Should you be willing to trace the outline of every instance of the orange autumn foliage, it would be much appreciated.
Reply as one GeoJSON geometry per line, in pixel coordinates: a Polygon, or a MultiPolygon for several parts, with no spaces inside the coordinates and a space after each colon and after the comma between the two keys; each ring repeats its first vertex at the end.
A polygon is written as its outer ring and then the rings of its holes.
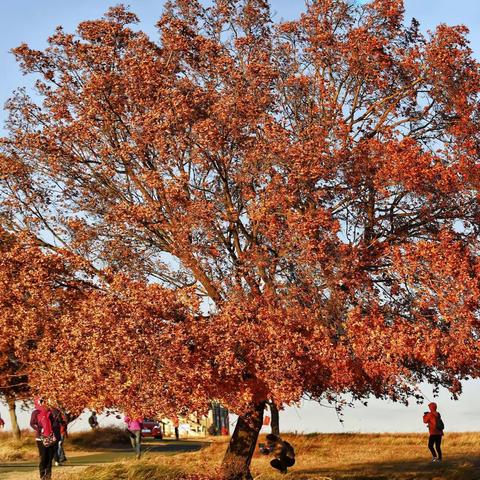
{"type": "Polygon", "coordinates": [[[9,234],[0,226],[0,395],[9,400],[29,400],[32,396],[36,380],[44,367],[38,356],[38,345],[52,332],[56,332],[58,316],[68,308],[69,302],[73,297],[71,292],[74,282],[63,259],[57,255],[47,255],[24,236],[9,234]]]}
{"type": "Polygon", "coordinates": [[[298,21],[274,23],[266,0],[218,0],[207,10],[198,1],[170,1],[158,23],[158,42],[135,28],[136,16],[123,7],[114,7],[101,19],[81,23],[74,35],[58,29],[42,52],[23,45],[13,50],[24,73],[37,75],[37,98],[19,90],[9,103],[9,130],[0,159],[0,210],[5,228],[26,228],[54,250],[60,249],[77,268],[94,276],[99,287],[83,297],[61,319],[58,339],[46,339],[39,354],[50,366],[37,385],[67,405],[112,406],[141,414],[203,411],[213,397],[235,412],[244,413],[260,401],[270,400],[279,405],[297,402],[305,393],[317,399],[349,393],[360,399],[373,395],[404,401],[425,380],[459,393],[461,379],[479,376],[479,229],[480,69],[469,48],[465,28],[442,25],[425,37],[415,21],[405,26],[402,0],[375,0],[360,8],[341,0],[312,0],[298,21]]]}

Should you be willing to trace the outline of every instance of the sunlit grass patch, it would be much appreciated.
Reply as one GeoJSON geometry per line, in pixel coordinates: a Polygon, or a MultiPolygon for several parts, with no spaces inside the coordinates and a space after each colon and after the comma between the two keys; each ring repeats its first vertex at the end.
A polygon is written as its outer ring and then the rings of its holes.
{"type": "Polygon", "coordinates": [[[15,440],[9,432],[0,432],[0,461],[15,461],[35,458],[37,454],[37,450],[34,439],[31,435],[29,436],[24,433],[20,440],[15,440]]]}
{"type": "MultiPolygon", "coordinates": [[[[443,442],[444,460],[443,464],[431,464],[426,434],[319,434],[305,435],[283,434],[284,438],[294,446],[296,453],[296,463],[286,476],[280,476],[269,464],[271,457],[262,455],[257,448],[253,457],[251,468],[255,480],[277,480],[281,478],[289,480],[480,480],[480,453],[478,449],[480,433],[447,433],[443,442]]],[[[80,470],[63,467],[54,470],[54,480],[219,480],[219,468],[229,440],[216,438],[213,442],[200,450],[170,455],[146,452],[139,461],[131,460],[87,467],[80,470]]],[[[116,441],[118,431],[101,431],[80,433],[71,436],[79,439],[72,444],[77,449],[87,450],[95,445],[100,449],[108,441],[116,441]],[[100,438],[95,441],[95,434],[100,438]]],[[[36,478],[37,472],[31,472],[6,478],[10,480],[30,480],[36,478]]],[[[27,437],[22,442],[23,447],[37,455],[33,437],[27,437]]],[[[0,439],[5,446],[10,441],[6,434],[1,434],[0,439]]],[[[258,441],[266,441],[263,434],[258,441]]]]}
{"type": "MultiPolygon", "coordinates": [[[[431,464],[427,445],[427,434],[326,434],[304,435],[286,434],[282,436],[295,447],[297,462],[287,475],[281,477],[269,464],[271,457],[262,455],[256,448],[251,467],[253,478],[260,480],[276,480],[280,478],[300,480],[480,480],[480,454],[477,448],[480,438],[480,433],[452,433],[446,435],[444,442],[445,460],[443,464],[431,464]]],[[[227,446],[226,440],[216,441],[199,451],[179,454],[170,456],[147,455],[140,461],[133,461],[101,467],[90,468],[74,480],[129,480],[133,479],[166,480],[202,479],[219,480],[219,467],[227,446]]],[[[263,435],[258,441],[264,441],[263,435]]]]}
{"type": "MultiPolygon", "coordinates": [[[[79,432],[70,434],[66,442],[65,447],[67,451],[85,451],[106,450],[114,448],[125,448],[130,446],[129,438],[124,429],[116,428],[104,428],[93,431],[79,432]]],[[[19,440],[15,440],[12,436],[10,432],[0,432],[0,461],[8,462],[13,461],[29,460],[37,458],[38,453],[33,432],[28,430],[22,432],[22,436],[19,440]]]]}
{"type": "Polygon", "coordinates": [[[76,479],[89,480],[214,480],[209,476],[205,476],[190,474],[179,468],[152,463],[146,459],[142,461],[136,461],[117,463],[111,465],[94,467],[90,467],[83,471],[76,479]]]}

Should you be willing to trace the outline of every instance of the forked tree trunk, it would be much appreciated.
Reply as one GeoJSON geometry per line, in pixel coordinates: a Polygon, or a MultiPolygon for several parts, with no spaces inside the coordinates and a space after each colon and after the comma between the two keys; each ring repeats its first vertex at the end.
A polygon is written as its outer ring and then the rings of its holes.
{"type": "Polygon", "coordinates": [[[279,411],[275,403],[274,402],[270,402],[271,420],[271,430],[272,434],[279,436],[280,436],[279,415],[279,411]]]}
{"type": "Polygon", "coordinates": [[[15,398],[11,397],[8,397],[7,400],[11,422],[12,430],[12,434],[15,439],[19,440],[21,436],[21,431],[18,424],[18,421],[16,413],[16,409],[15,398]]]}
{"type": "Polygon", "coordinates": [[[251,412],[239,417],[227,450],[222,463],[222,472],[224,480],[252,480],[252,476],[250,472],[250,465],[260,430],[262,427],[265,403],[263,402],[256,405],[251,412]]]}

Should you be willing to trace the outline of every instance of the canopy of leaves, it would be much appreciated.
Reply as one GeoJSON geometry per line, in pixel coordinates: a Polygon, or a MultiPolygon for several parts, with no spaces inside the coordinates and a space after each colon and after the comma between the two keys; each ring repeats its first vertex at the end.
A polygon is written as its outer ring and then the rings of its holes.
{"type": "Polygon", "coordinates": [[[56,328],[56,319],[68,305],[69,295],[69,286],[73,286],[72,279],[67,273],[66,264],[59,255],[47,255],[25,238],[9,234],[0,226],[0,394],[6,398],[26,400],[32,396],[31,386],[32,378],[41,375],[42,366],[37,357],[39,343],[46,340],[56,328]]]}
{"type": "Polygon", "coordinates": [[[74,389],[76,401],[104,403],[138,411],[199,410],[213,397],[239,413],[258,400],[272,399],[278,404],[298,401],[304,393],[318,399],[348,392],[361,399],[371,394],[400,400],[415,392],[416,383],[426,380],[459,392],[461,379],[479,375],[479,192],[480,70],[467,43],[467,28],[442,25],[425,37],[415,20],[405,25],[402,0],[375,0],[362,7],[343,0],[311,0],[298,21],[274,22],[265,0],[217,0],[207,9],[197,1],[170,1],[158,23],[159,41],[154,41],[135,28],[136,16],[123,7],[112,8],[101,20],[82,22],[74,35],[58,29],[42,52],[23,45],[13,50],[24,72],[38,76],[36,97],[19,90],[9,103],[9,137],[4,139],[0,165],[0,212],[5,229],[30,231],[55,251],[60,247],[82,269],[109,286],[89,296],[65,317],[54,351],[55,367],[42,381],[43,387],[66,393],[74,389]]]}

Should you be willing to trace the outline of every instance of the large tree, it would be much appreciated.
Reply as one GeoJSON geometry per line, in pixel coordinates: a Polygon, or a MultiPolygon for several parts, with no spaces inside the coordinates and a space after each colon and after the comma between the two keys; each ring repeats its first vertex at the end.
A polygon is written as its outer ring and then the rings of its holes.
{"type": "Polygon", "coordinates": [[[195,0],[169,2],[158,24],[158,43],[131,26],[138,18],[122,7],[112,8],[101,20],[82,22],[74,35],[58,29],[42,52],[23,45],[13,50],[24,72],[38,77],[35,97],[19,90],[9,103],[9,133],[1,156],[3,220],[8,229],[27,229],[55,251],[60,248],[109,287],[96,293],[98,300],[87,299],[69,318],[73,341],[57,346],[58,357],[68,359],[56,377],[79,395],[133,411],[201,410],[214,398],[241,415],[223,464],[226,479],[250,479],[249,466],[267,400],[279,406],[299,401],[303,394],[319,400],[349,393],[355,399],[373,396],[405,400],[423,380],[459,393],[462,379],[479,375],[479,113],[480,71],[466,40],[467,28],[441,25],[425,38],[415,20],[405,26],[402,0],[374,0],[362,8],[343,0],[308,0],[305,13],[296,21],[274,23],[265,0],[218,0],[208,9],[195,0]]]}

